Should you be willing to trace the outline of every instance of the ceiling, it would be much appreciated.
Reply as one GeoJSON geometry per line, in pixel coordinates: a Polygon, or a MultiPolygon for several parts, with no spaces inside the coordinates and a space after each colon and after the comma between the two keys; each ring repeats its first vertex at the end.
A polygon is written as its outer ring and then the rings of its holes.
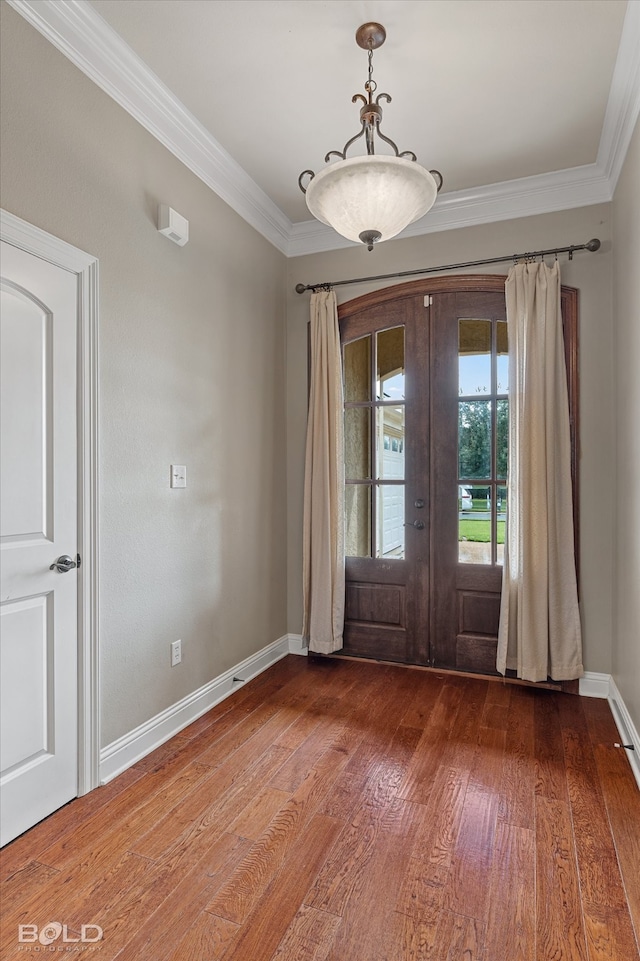
{"type": "MultiPolygon", "coordinates": [[[[373,19],[385,24],[387,41],[374,55],[374,79],[393,101],[385,106],[381,130],[403,150],[413,150],[422,165],[442,171],[445,184],[434,209],[402,236],[610,200],[640,106],[640,2],[622,0],[296,0],[8,0],[12,5],[230,204],[288,256],[350,244],[310,218],[297,179],[303,169],[321,170],[328,150],[342,150],[346,141],[360,130],[359,106],[350,102],[353,94],[362,92],[367,75],[367,54],[355,44],[355,31],[360,24],[373,19]]],[[[364,150],[356,144],[348,156],[364,150]]]]}

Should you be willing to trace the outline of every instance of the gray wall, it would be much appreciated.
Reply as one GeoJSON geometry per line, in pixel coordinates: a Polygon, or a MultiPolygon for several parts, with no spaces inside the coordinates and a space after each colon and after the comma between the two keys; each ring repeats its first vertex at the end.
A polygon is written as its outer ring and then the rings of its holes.
{"type": "Polygon", "coordinates": [[[102,742],[107,745],[286,632],[285,390],[284,257],[252,229],[150,135],[3,2],[2,7],[2,205],[7,210],[100,258],[101,603],[100,607],[102,742]],[[156,232],[156,203],[167,202],[190,221],[190,242],[181,249],[156,232]],[[170,463],[187,464],[188,488],[182,491],[169,489],[170,463]],[[169,668],[169,643],[179,637],[183,643],[183,665],[169,668]]]}
{"type": "Polygon", "coordinates": [[[640,348],[640,123],[637,126],[615,194],[613,206],[614,279],[614,314],[615,416],[617,455],[616,460],[616,493],[614,576],[614,634],[612,672],[617,686],[630,713],[636,729],[640,731],[640,348]]]}
{"type": "MultiPolygon", "coordinates": [[[[582,243],[596,236],[604,243],[598,254],[578,253],[572,262],[562,259],[562,283],[580,289],[580,384],[581,604],[584,634],[585,670],[610,674],[612,662],[613,574],[613,536],[614,494],[611,475],[614,453],[611,209],[609,204],[388,242],[369,252],[360,247],[290,259],[287,287],[288,307],[288,429],[289,631],[301,632],[301,591],[300,587],[302,492],[306,398],[306,329],[310,296],[294,293],[295,284],[364,276],[502,255],[506,253],[582,243]]],[[[336,288],[339,303],[386,285],[383,283],[336,288]]],[[[485,268],[484,273],[507,273],[508,264],[485,268]]]]}

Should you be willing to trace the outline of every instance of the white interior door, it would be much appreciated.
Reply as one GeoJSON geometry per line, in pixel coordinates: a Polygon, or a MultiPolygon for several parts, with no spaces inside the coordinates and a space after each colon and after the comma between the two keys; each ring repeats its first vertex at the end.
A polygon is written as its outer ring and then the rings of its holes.
{"type": "Polygon", "coordinates": [[[76,414],[78,275],[3,242],[0,253],[1,338],[0,343],[1,434],[0,545],[1,574],[0,615],[0,800],[1,844],[6,843],[78,794],[77,568],[61,573],[50,567],[62,554],[77,559],[77,435],[76,414]]]}

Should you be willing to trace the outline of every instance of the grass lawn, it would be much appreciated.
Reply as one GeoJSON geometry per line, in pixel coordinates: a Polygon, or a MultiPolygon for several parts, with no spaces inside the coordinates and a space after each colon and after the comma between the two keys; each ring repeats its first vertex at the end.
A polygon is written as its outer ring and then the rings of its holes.
{"type": "MultiPolygon", "coordinates": [[[[490,520],[465,519],[459,521],[459,541],[466,541],[487,543],[491,540],[490,531],[490,520]]],[[[498,544],[504,544],[505,530],[505,521],[498,521],[497,526],[497,540],[498,544]]]]}

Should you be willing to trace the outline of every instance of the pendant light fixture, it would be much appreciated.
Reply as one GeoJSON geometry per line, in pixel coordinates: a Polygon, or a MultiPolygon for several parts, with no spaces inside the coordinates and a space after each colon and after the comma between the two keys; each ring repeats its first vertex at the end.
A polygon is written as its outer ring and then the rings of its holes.
{"type": "Polygon", "coordinates": [[[362,101],[360,113],[361,131],[347,141],[342,151],[330,151],[325,157],[325,163],[329,163],[331,156],[341,158],[316,174],[311,170],[302,171],[298,181],[311,214],[349,240],[363,242],[371,252],[374,244],[392,238],[407,226],[427,213],[434,203],[443,182],[442,175],[436,170],[428,171],[417,163],[416,155],[411,151],[400,152],[394,142],[380,131],[382,112],[380,101],[391,102],[391,97],[383,92],[374,97],[378,85],[373,79],[373,50],[381,46],[387,37],[382,24],[370,22],[361,26],[356,33],[356,43],[368,52],[368,80],[363,84],[367,97],[359,93],[352,96],[352,102],[362,101]],[[361,137],[365,138],[367,155],[347,158],[347,151],[361,137]],[[394,155],[375,155],[374,140],[376,135],[393,149],[394,155]],[[304,187],[302,178],[310,177],[304,187]]]}

